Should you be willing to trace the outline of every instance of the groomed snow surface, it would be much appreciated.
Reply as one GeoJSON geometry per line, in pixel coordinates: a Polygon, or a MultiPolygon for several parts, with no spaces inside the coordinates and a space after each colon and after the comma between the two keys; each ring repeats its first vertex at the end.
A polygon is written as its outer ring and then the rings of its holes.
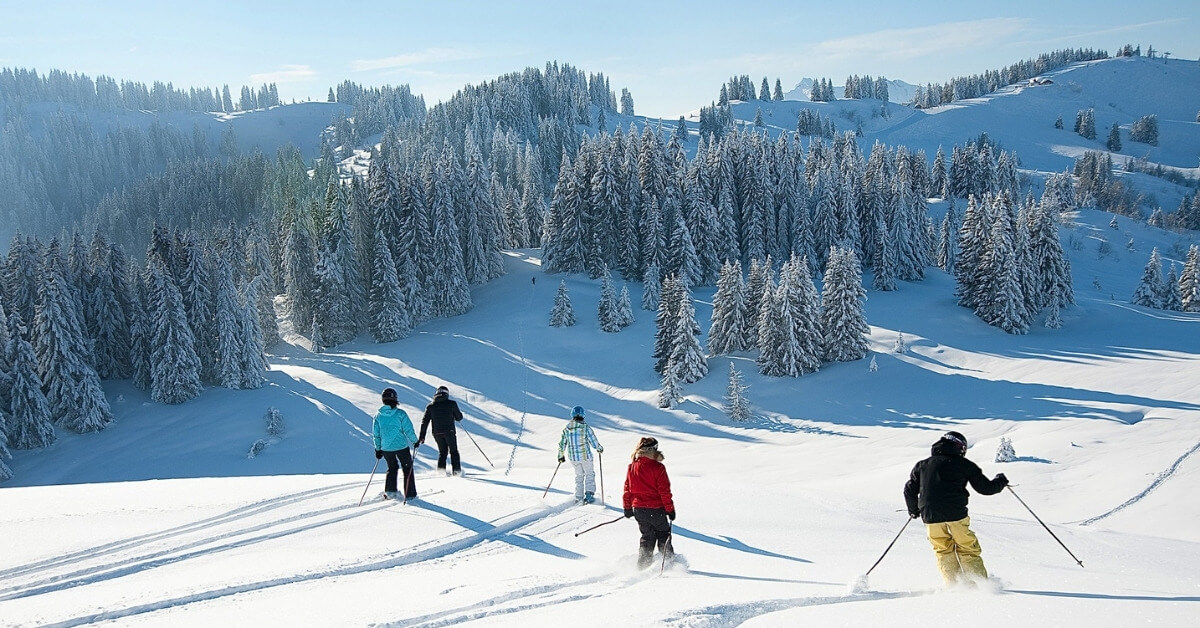
{"type": "MultiPolygon", "coordinates": [[[[381,346],[362,340],[325,354],[311,355],[294,336],[272,355],[271,385],[256,391],[212,390],[180,406],[160,406],[122,382],[107,388],[118,422],[98,435],[64,435],[46,452],[16,452],[14,477],[0,492],[0,624],[10,626],[138,625],[441,626],[922,626],[944,621],[973,626],[1059,626],[1191,625],[1200,613],[1200,504],[1194,488],[1200,476],[1199,316],[1142,309],[1127,304],[1152,246],[1170,259],[1184,237],[1121,220],[1115,232],[1106,213],[1082,212],[1062,235],[1073,265],[1078,305],[1064,311],[1062,330],[1034,326],[1028,336],[1006,336],[954,304],[952,279],[940,271],[891,293],[869,292],[867,309],[878,372],[869,372],[869,360],[833,365],[795,380],[757,375],[751,354],[710,359],[710,372],[675,410],[659,410],[652,360],[654,313],[638,310],[636,324],[615,335],[600,332],[595,316],[600,283],[581,276],[544,276],[531,253],[510,253],[506,276],[474,291],[474,311],[428,324],[406,339],[381,346]],[[1009,492],[971,499],[971,514],[993,581],[978,589],[944,589],[920,522],[910,525],[859,593],[852,586],[905,524],[901,488],[914,462],[948,428],[968,435],[970,455],[989,475],[1005,471],[1020,495],[1084,564],[1081,569],[1009,492]],[[380,389],[393,385],[415,419],[438,384],[447,384],[467,415],[459,440],[468,476],[448,478],[432,469],[433,447],[421,449],[417,502],[378,501],[383,475],[378,472],[359,507],[373,459],[368,436],[380,389]],[[627,452],[646,433],[661,439],[679,513],[673,538],[681,563],[636,570],[636,524],[622,520],[576,537],[587,527],[618,518],[627,452]],[[555,469],[558,437],[570,407],[579,404],[604,445],[604,504],[574,506],[571,468],[560,468],[547,497],[541,497],[555,469]],[[733,425],[720,410],[730,359],[742,370],[757,417],[733,425]],[[565,278],[580,324],[556,330],[546,324],[558,281],[565,278]],[[267,407],[280,408],[288,431],[253,459],[245,454],[264,433],[267,407]],[[1019,460],[1002,464],[991,462],[1002,435],[1011,439],[1019,460]],[[1099,238],[1136,245],[1100,259],[1099,238]],[[908,352],[891,353],[901,331],[908,352]]],[[[713,288],[693,292],[705,331],[713,288]]]]}

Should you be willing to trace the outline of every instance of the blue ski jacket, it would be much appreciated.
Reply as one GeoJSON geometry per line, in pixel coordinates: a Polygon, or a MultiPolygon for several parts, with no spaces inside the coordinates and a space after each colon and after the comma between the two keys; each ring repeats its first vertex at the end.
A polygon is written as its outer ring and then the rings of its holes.
{"type": "Polygon", "coordinates": [[[374,418],[373,425],[373,440],[375,449],[382,451],[396,451],[410,447],[418,441],[411,421],[404,410],[384,405],[379,410],[374,418]]]}

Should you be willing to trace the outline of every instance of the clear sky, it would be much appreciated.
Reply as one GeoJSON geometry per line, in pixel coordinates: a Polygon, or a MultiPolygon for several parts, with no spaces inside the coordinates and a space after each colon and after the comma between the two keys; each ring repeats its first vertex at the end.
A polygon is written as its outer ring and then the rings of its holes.
{"type": "Polygon", "coordinates": [[[230,86],[235,95],[240,85],[276,82],[283,100],[325,99],[329,88],[346,79],[367,85],[408,84],[432,105],[465,85],[554,60],[608,76],[615,91],[627,86],[634,96],[637,114],[672,117],[715,100],[721,84],[732,75],[749,74],[754,81],[781,79],[786,91],[805,77],[829,77],[839,86],[849,74],[880,76],[916,83],[934,82],[996,68],[1060,48],[1091,47],[1112,51],[1126,43],[1148,45],[1186,60],[1200,58],[1200,0],[1035,0],[922,2],[859,0],[823,3],[745,0],[672,2],[466,1],[447,0],[330,2],[255,0],[235,2],[0,0],[0,67],[56,69],[142,81],[171,81],[176,86],[230,86]]]}

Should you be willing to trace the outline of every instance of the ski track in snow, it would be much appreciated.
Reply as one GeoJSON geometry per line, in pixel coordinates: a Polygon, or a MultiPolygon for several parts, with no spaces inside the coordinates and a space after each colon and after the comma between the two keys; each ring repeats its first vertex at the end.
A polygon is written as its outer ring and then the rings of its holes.
{"type": "MultiPolygon", "coordinates": [[[[295,584],[389,569],[461,555],[465,550],[482,546],[476,551],[486,553],[495,549],[488,546],[488,541],[501,541],[518,546],[524,542],[519,530],[547,521],[558,527],[586,516],[587,512],[580,512],[563,522],[551,521],[555,516],[571,512],[573,503],[551,508],[529,508],[499,517],[496,523],[480,522],[489,528],[485,532],[471,528],[422,543],[385,558],[338,566],[318,571],[228,586],[68,619],[45,625],[60,627],[76,626],[137,616],[162,610],[295,584]]],[[[90,578],[83,578],[62,582],[63,576],[52,576],[32,585],[17,586],[6,590],[0,600],[51,592],[118,577],[186,559],[209,556],[213,553],[321,527],[388,508],[391,504],[380,504],[375,508],[338,506],[251,528],[267,528],[291,520],[301,520],[317,515],[353,508],[355,513],[285,531],[275,532],[180,556],[141,557],[125,562],[134,564],[90,578]]],[[[229,537],[230,533],[220,533],[207,540],[190,544],[196,546],[229,537]]],[[[422,508],[430,505],[417,502],[414,507],[422,508]]]]}
{"type": "MultiPolygon", "coordinates": [[[[253,503],[201,520],[160,531],[145,534],[83,550],[67,553],[43,560],[0,571],[0,582],[32,572],[44,571],[63,565],[73,565],[82,560],[97,559],[137,546],[178,537],[197,530],[206,530],[212,527],[234,522],[307,499],[317,497],[357,485],[357,483],[344,483],[327,487],[302,491],[253,503]]],[[[0,593],[7,591],[0,588],[0,593]]]]}
{"type": "Polygon", "coordinates": [[[733,604],[723,604],[685,611],[665,620],[664,625],[682,628],[718,628],[735,627],[753,618],[772,613],[804,607],[867,601],[873,601],[913,597],[929,594],[932,591],[910,591],[908,592],[869,592],[839,596],[830,596],[765,600],[733,604]]]}
{"type": "Polygon", "coordinates": [[[1200,443],[1197,443],[1189,450],[1183,454],[1166,470],[1158,474],[1154,481],[1144,490],[1123,503],[1104,513],[1082,521],[1079,525],[1086,526],[1104,519],[1126,508],[1139,502],[1150,494],[1165,482],[1173,477],[1183,463],[1200,449],[1200,443]]]}

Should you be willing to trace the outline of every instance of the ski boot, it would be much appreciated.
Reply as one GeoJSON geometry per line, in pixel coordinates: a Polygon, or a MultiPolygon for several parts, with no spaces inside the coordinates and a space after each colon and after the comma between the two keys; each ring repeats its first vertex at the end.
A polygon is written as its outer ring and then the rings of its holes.
{"type": "Polygon", "coordinates": [[[594,492],[589,491],[585,493],[585,495],[582,499],[582,504],[590,504],[595,502],[594,492]]]}

